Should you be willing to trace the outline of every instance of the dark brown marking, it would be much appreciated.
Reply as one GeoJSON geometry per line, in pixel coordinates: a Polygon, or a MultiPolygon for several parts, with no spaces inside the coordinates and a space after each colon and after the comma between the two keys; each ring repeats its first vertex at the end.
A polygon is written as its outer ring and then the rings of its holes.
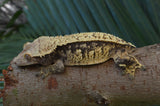
{"type": "Polygon", "coordinates": [[[121,50],[122,53],[126,51],[125,50],[124,48],[122,49],[121,50]]]}
{"type": "Polygon", "coordinates": [[[96,36],[94,32],[92,36],[96,38],[98,37],[96,36]]]}
{"type": "Polygon", "coordinates": [[[104,54],[104,50],[103,47],[104,47],[103,45],[101,49],[102,53],[103,54],[104,54]]]}
{"type": "Polygon", "coordinates": [[[103,39],[104,39],[108,38],[104,35],[106,34],[103,34],[103,39]]]}
{"type": "Polygon", "coordinates": [[[109,36],[110,40],[111,39],[113,38],[109,36]]]}
{"type": "Polygon", "coordinates": [[[125,90],[126,89],[125,86],[121,86],[120,88],[121,90],[125,90]]]}
{"type": "Polygon", "coordinates": [[[79,40],[80,40],[78,36],[76,39],[79,40]]]}
{"type": "Polygon", "coordinates": [[[48,79],[48,83],[47,88],[50,89],[57,89],[58,87],[58,83],[56,79],[56,78],[51,77],[48,79]]]}
{"type": "MultiPolygon", "coordinates": [[[[85,52],[87,52],[87,49],[83,48],[81,49],[81,53],[82,53],[82,58],[85,58],[85,52]]],[[[87,53],[88,54],[88,53],[87,53]]]]}
{"type": "Polygon", "coordinates": [[[93,54],[93,58],[95,58],[95,51],[93,54]]]}
{"type": "Polygon", "coordinates": [[[71,49],[68,48],[68,50],[71,50],[72,54],[74,54],[77,48],[78,50],[79,48],[79,44],[74,44],[76,45],[71,45],[71,49]]]}

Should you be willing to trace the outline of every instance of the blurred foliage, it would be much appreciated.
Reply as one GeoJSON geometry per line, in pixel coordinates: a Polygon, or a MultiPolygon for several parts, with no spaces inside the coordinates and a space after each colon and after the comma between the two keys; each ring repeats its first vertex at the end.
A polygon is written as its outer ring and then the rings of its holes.
{"type": "Polygon", "coordinates": [[[94,0],[53,0],[55,1],[49,0],[27,0],[26,3],[28,8],[23,9],[26,15],[30,25],[28,26],[32,28],[30,28],[28,33],[28,37],[32,37],[36,38],[40,35],[51,35],[53,36],[61,34],[68,34],[80,32],[104,32],[113,34],[133,43],[138,46],[142,46],[151,44],[156,43],[160,41],[160,36],[158,36],[160,33],[160,29],[159,24],[160,14],[157,9],[159,9],[160,5],[160,1],[156,0],[155,1],[147,0],[140,0],[142,1],[136,0],[94,0]]]}
{"type": "Polygon", "coordinates": [[[18,5],[20,5],[24,2],[19,2],[20,0],[17,1],[13,0],[15,1],[11,0],[1,0],[0,3],[0,39],[8,38],[9,36],[13,36],[11,35],[26,23],[24,16],[22,7],[18,5]]]}
{"type": "Polygon", "coordinates": [[[0,6],[1,7],[5,5],[9,0],[3,0],[5,1],[2,0],[2,2],[0,2],[1,3],[0,6]]]}
{"type": "Polygon", "coordinates": [[[6,38],[11,35],[12,35],[14,31],[16,31],[19,27],[23,26],[23,24],[17,25],[14,24],[17,18],[21,15],[23,11],[21,10],[20,10],[16,11],[16,12],[9,21],[5,27],[5,30],[1,31],[0,34],[0,39],[6,38]]]}

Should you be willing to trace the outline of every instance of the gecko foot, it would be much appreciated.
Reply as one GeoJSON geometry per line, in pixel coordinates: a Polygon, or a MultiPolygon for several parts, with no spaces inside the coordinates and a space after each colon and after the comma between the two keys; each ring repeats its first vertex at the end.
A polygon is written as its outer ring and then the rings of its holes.
{"type": "Polygon", "coordinates": [[[129,79],[133,80],[134,78],[135,73],[136,69],[145,70],[145,67],[138,62],[138,60],[133,56],[127,55],[123,57],[118,57],[114,58],[114,60],[116,64],[122,71],[122,75],[128,74],[129,78],[129,79]]]}
{"type": "Polygon", "coordinates": [[[46,66],[41,67],[41,71],[35,75],[38,77],[42,77],[40,78],[44,79],[48,76],[52,74],[54,74],[64,72],[64,66],[62,61],[61,60],[57,60],[57,62],[56,63],[52,65],[46,66]]]}

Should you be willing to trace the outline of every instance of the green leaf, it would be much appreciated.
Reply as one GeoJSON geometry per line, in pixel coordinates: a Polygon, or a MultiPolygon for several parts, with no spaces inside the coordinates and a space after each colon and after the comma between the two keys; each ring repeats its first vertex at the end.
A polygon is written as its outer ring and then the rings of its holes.
{"type": "Polygon", "coordinates": [[[8,23],[6,27],[8,28],[13,26],[12,25],[15,23],[16,19],[24,12],[21,10],[17,10],[19,11],[16,11],[8,23]]]}
{"type": "Polygon", "coordinates": [[[22,10],[18,10],[18,11],[14,13],[14,14],[7,24],[6,27],[6,31],[1,31],[0,34],[0,39],[3,39],[9,36],[16,30],[20,27],[24,26],[20,24],[21,25],[14,25],[15,22],[18,18],[23,12],[22,10]]]}

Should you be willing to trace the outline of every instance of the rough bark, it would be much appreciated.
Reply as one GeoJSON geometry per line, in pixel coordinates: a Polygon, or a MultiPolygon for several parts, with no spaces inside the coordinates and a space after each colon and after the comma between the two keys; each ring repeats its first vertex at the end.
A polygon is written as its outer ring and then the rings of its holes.
{"type": "Polygon", "coordinates": [[[12,61],[11,63],[11,67],[9,67],[9,72],[4,70],[5,80],[5,89],[3,93],[4,102],[4,106],[20,106],[25,104],[27,106],[56,106],[61,105],[68,106],[81,106],[85,105],[90,106],[98,105],[94,101],[94,97],[92,102],[91,97],[97,94],[101,94],[103,98],[107,98],[109,103],[112,105],[138,105],[142,106],[142,105],[146,106],[146,104],[160,104],[160,64],[159,66],[160,60],[160,43],[155,45],[148,46],[139,48],[132,54],[146,67],[146,71],[137,70],[135,76],[135,80],[129,80],[127,75],[122,76],[119,69],[115,65],[112,59],[102,64],[94,65],[90,66],[72,67],[66,67],[64,73],[60,74],[55,74],[50,76],[43,80],[40,78],[35,77],[35,75],[40,69],[40,67],[22,68],[17,67],[12,61]]]}

